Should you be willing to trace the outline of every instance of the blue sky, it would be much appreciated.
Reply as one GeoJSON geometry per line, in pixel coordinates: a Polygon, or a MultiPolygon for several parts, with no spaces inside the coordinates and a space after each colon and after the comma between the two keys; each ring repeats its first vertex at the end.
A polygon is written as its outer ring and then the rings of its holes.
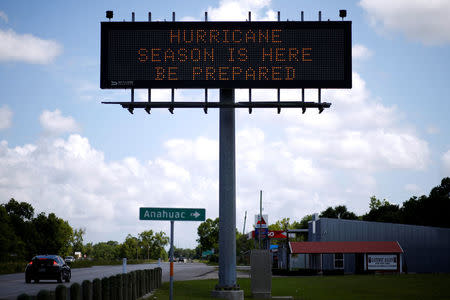
{"type": "MultiPolygon", "coordinates": [[[[263,190],[264,211],[272,222],[284,217],[299,220],[305,215],[324,210],[327,206],[344,205],[359,214],[366,212],[371,195],[399,204],[413,196],[426,194],[446,176],[450,176],[449,98],[450,40],[450,1],[369,0],[351,1],[277,1],[273,0],[219,1],[51,1],[5,1],[0,2],[0,202],[6,202],[11,198],[32,203],[37,212],[54,212],[76,228],[87,228],[86,241],[123,240],[128,233],[135,235],[146,229],[170,231],[166,222],[143,222],[138,220],[138,208],[142,206],[205,207],[209,218],[218,217],[218,110],[212,110],[206,115],[200,110],[176,110],[173,116],[166,110],[153,110],[149,117],[143,110],[132,115],[119,107],[99,104],[103,100],[128,101],[130,92],[99,89],[100,22],[105,20],[105,10],[114,10],[114,21],[131,20],[131,12],[136,11],[136,20],[145,21],[150,10],[154,20],[170,19],[173,10],[178,20],[201,20],[206,10],[211,20],[245,20],[251,10],[253,20],[275,20],[277,11],[281,11],[281,19],[298,20],[303,9],[306,20],[317,20],[319,9],[324,19],[338,20],[339,9],[347,9],[353,32],[353,90],[324,90],[322,98],[333,106],[320,115],[310,109],[304,116],[298,110],[285,110],[279,115],[273,110],[238,111],[236,125],[237,147],[237,227],[242,230],[244,214],[248,210],[247,230],[251,229],[253,217],[259,210],[259,190],[263,190]]],[[[197,223],[175,224],[176,246],[195,247],[197,223]]],[[[203,90],[176,90],[176,98],[182,101],[203,100],[203,90]]],[[[275,91],[254,90],[254,101],[276,99],[275,91]]],[[[299,99],[299,90],[282,90],[282,100],[299,99]]],[[[158,90],[153,93],[154,100],[170,101],[170,91],[158,90]]],[[[237,100],[247,100],[248,90],[236,90],[237,100]]],[[[307,91],[307,100],[315,100],[317,91],[307,91]]],[[[218,90],[210,90],[210,100],[217,100],[218,90]]],[[[145,99],[146,94],[138,92],[137,99],[145,99]]]]}

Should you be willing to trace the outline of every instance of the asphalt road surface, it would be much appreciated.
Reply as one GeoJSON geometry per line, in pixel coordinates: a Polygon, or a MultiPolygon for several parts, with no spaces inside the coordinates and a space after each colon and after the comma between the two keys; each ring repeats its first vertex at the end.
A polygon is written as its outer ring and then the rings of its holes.
{"type": "MultiPolygon", "coordinates": [[[[0,299],[16,299],[19,294],[26,293],[30,295],[35,295],[42,289],[54,290],[58,284],[55,280],[42,281],[35,283],[26,284],[24,273],[15,273],[17,274],[0,275],[0,299]]],[[[200,263],[174,263],[174,281],[217,278],[217,268],[200,263]]],[[[118,266],[98,266],[87,268],[72,269],[72,277],[70,283],[63,283],[68,287],[74,282],[82,283],[85,280],[91,280],[98,278],[108,277],[122,272],[122,265],[118,266]]],[[[127,272],[135,270],[159,267],[157,264],[140,264],[138,265],[127,265],[127,272]]],[[[165,282],[169,281],[169,263],[161,263],[162,273],[162,281],[165,282]]],[[[242,273],[241,276],[248,276],[248,273],[242,273]]]]}

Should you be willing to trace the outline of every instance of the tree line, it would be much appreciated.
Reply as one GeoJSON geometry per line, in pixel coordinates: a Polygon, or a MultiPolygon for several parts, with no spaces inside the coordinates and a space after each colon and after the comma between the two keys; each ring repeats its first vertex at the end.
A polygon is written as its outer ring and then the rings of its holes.
{"type": "Polygon", "coordinates": [[[36,254],[57,254],[61,256],[74,255],[75,252],[80,252],[90,258],[98,260],[113,260],[125,257],[132,259],[148,259],[167,258],[167,254],[164,248],[170,240],[163,232],[144,231],[136,237],[129,234],[122,244],[116,241],[100,242],[95,244],[91,243],[84,244],[83,240],[86,230],[82,228],[76,229],[72,228],[68,222],[58,217],[53,213],[48,214],[40,213],[36,216],[31,204],[24,202],[19,202],[12,198],[6,203],[0,205],[0,262],[29,260],[36,254]]]}
{"type": "MultiPolygon", "coordinates": [[[[433,188],[430,192],[428,196],[424,195],[419,197],[413,196],[401,205],[393,204],[385,199],[382,200],[372,196],[369,201],[369,212],[359,216],[355,212],[349,211],[345,205],[341,205],[333,207],[329,207],[320,213],[318,217],[325,218],[335,218],[355,220],[396,223],[427,226],[450,228],[450,218],[447,217],[450,210],[450,178],[446,177],[441,180],[441,184],[433,188]]],[[[218,244],[219,220],[217,217],[215,220],[209,219],[199,225],[197,232],[199,238],[197,239],[199,252],[214,249],[218,254],[218,244]]],[[[268,226],[269,230],[308,229],[308,222],[312,220],[312,214],[305,216],[298,221],[293,221],[289,218],[283,218],[268,226]]],[[[236,244],[236,248],[237,255],[250,249],[254,248],[253,241],[248,241],[246,235],[237,232],[236,244]]],[[[307,239],[306,233],[298,234],[296,238],[290,240],[303,241],[307,239]]]]}
{"type": "MultiPolygon", "coordinates": [[[[168,255],[165,246],[169,244],[169,239],[164,232],[143,231],[137,236],[127,235],[123,244],[116,241],[94,243],[84,243],[83,239],[85,232],[84,228],[75,229],[70,226],[68,222],[58,217],[53,213],[48,214],[40,213],[35,216],[34,208],[28,203],[10,199],[8,203],[0,204],[0,261],[27,260],[37,254],[57,254],[63,256],[72,255],[78,251],[90,258],[101,260],[114,260],[126,257],[130,259],[155,259],[160,258],[167,259],[168,255]]],[[[390,203],[385,199],[379,199],[372,195],[369,201],[369,212],[359,216],[344,205],[329,207],[320,213],[321,218],[336,218],[356,220],[397,223],[450,228],[450,218],[446,217],[450,209],[450,177],[442,178],[441,184],[433,188],[428,195],[414,196],[400,205],[390,203]]],[[[200,258],[204,250],[215,250],[211,260],[217,260],[218,249],[219,218],[206,220],[197,227],[198,245],[195,249],[187,249],[175,248],[174,257],[200,258]]],[[[312,215],[307,215],[297,221],[286,217],[268,226],[270,230],[308,229],[308,222],[312,219],[312,215]]],[[[248,251],[254,247],[253,241],[248,239],[246,235],[236,230],[236,252],[238,256],[248,251]]],[[[296,240],[305,240],[307,235],[298,235],[296,240]]]]}
{"type": "Polygon", "coordinates": [[[447,217],[450,210],[450,177],[442,178],[441,184],[433,188],[430,192],[428,196],[424,195],[419,197],[414,196],[404,202],[400,205],[391,203],[385,199],[381,200],[372,195],[369,202],[369,212],[363,215],[359,216],[352,212],[347,210],[346,206],[343,205],[334,207],[329,207],[319,215],[320,217],[331,218],[336,218],[356,220],[395,223],[428,226],[450,228],[450,218],[447,217]]]}

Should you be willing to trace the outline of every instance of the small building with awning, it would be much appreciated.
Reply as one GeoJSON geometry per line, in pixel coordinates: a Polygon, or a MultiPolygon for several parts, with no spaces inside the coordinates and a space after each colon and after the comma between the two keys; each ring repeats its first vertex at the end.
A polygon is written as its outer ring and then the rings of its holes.
{"type": "Polygon", "coordinates": [[[305,270],[316,271],[320,273],[356,273],[379,272],[388,272],[401,273],[403,269],[403,249],[397,241],[325,241],[321,242],[289,242],[290,253],[289,258],[289,270],[305,270]]]}

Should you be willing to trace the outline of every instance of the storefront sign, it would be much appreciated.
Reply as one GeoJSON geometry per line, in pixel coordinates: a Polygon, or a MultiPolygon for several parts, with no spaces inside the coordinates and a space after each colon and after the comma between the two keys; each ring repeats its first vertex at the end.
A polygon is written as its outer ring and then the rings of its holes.
{"type": "Polygon", "coordinates": [[[398,261],[397,260],[397,255],[369,255],[371,254],[367,255],[367,262],[368,270],[397,270],[398,261]]]}

